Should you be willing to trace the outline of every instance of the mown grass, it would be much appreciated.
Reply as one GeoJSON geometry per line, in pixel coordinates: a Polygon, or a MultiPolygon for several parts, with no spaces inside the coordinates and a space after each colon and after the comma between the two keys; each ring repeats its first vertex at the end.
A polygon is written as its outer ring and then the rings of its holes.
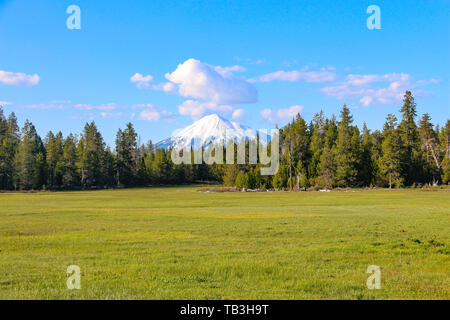
{"type": "Polygon", "coordinates": [[[0,194],[0,298],[5,299],[336,299],[449,299],[449,274],[450,194],[449,190],[431,191],[405,190],[353,191],[349,192],[203,193],[196,192],[197,187],[182,187],[20,194],[0,194]],[[68,290],[66,286],[66,268],[73,264],[81,266],[81,290],[68,290]],[[366,286],[366,270],[369,265],[381,266],[381,290],[369,290],[366,286]]]}

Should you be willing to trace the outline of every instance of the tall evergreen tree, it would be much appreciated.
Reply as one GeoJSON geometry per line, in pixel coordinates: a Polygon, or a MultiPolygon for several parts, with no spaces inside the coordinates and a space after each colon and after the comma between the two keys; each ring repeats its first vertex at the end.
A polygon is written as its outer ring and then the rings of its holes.
{"type": "Polygon", "coordinates": [[[138,154],[137,145],[137,135],[131,123],[128,123],[123,131],[119,129],[116,140],[116,150],[117,158],[116,162],[118,175],[118,179],[119,183],[128,186],[136,184],[137,166],[137,152],[138,154]]]}
{"type": "Polygon", "coordinates": [[[305,187],[307,182],[308,176],[307,170],[309,162],[310,156],[309,152],[310,144],[310,132],[305,120],[301,116],[300,114],[297,114],[295,119],[289,129],[288,135],[290,135],[292,142],[292,162],[294,177],[293,185],[297,188],[300,187],[305,187]],[[303,184],[300,186],[299,184],[303,184]]]}
{"type": "Polygon", "coordinates": [[[8,174],[8,160],[6,147],[5,142],[7,138],[8,126],[6,119],[3,114],[3,110],[0,106],[0,189],[7,189],[9,177],[8,174]]]}
{"type": "Polygon", "coordinates": [[[323,151],[320,158],[319,167],[320,174],[317,181],[320,186],[332,188],[335,184],[336,178],[336,166],[335,157],[333,151],[335,149],[335,145],[337,137],[337,129],[336,120],[333,115],[332,120],[327,120],[324,140],[324,144],[323,151]]]}
{"type": "Polygon", "coordinates": [[[61,131],[56,136],[50,131],[46,136],[44,145],[46,150],[47,177],[47,187],[54,189],[55,188],[59,188],[62,186],[63,170],[63,139],[61,131]]]}
{"type": "Polygon", "coordinates": [[[374,177],[375,169],[374,160],[372,156],[373,149],[374,145],[373,137],[370,131],[367,127],[366,123],[364,123],[362,136],[361,143],[360,157],[359,176],[359,180],[362,186],[367,186],[371,185],[374,181],[374,177]]]}
{"type": "Polygon", "coordinates": [[[62,170],[62,187],[65,189],[72,189],[78,187],[80,182],[80,178],[78,174],[77,165],[76,167],[77,161],[77,151],[76,147],[77,143],[75,135],[69,134],[64,141],[63,147],[62,160],[63,169],[62,170]]]}
{"type": "Polygon", "coordinates": [[[320,173],[319,166],[321,156],[323,151],[324,145],[325,127],[325,123],[323,111],[315,115],[313,122],[311,139],[310,143],[309,150],[311,157],[310,162],[308,167],[308,171],[311,185],[317,184],[316,180],[320,173]]]}
{"type": "Polygon", "coordinates": [[[16,184],[18,188],[26,190],[33,189],[40,189],[45,186],[46,176],[45,149],[41,139],[37,133],[33,124],[27,120],[22,130],[21,140],[19,144],[15,159],[17,171],[16,180],[16,184]]]}
{"type": "Polygon", "coordinates": [[[383,175],[387,178],[387,182],[390,189],[394,184],[397,186],[401,186],[403,183],[403,179],[401,176],[401,138],[398,131],[396,127],[397,123],[396,122],[397,120],[395,116],[391,114],[389,114],[384,125],[383,132],[382,153],[384,154],[380,160],[380,168],[383,175]]]}
{"type": "Polygon", "coordinates": [[[409,185],[416,181],[421,180],[420,173],[421,175],[421,166],[420,159],[421,161],[420,145],[418,131],[415,119],[417,115],[415,99],[410,91],[407,90],[403,98],[403,105],[401,109],[402,120],[399,126],[399,131],[402,142],[402,159],[401,157],[402,168],[405,184],[409,185]]]}
{"type": "Polygon", "coordinates": [[[14,176],[15,174],[14,157],[16,153],[18,145],[20,139],[19,128],[17,124],[17,119],[14,113],[11,113],[7,119],[4,116],[2,108],[0,106],[0,189],[6,189],[10,190],[14,188],[14,176]]]}
{"type": "Polygon", "coordinates": [[[441,164],[441,160],[439,154],[439,145],[438,134],[434,130],[429,114],[425,113],[422,117],[419,122],[419,126],[418,130],[421,143],[423,159],[423,166],[422,171],[424,171],[425,179],[430,182],[432,181],[434,182],[440,180],[442,171],[441,164]]]}
{"type": "Polygon", "coordinates": [[[105,175],[104,165],[105,161],[105,146],[103,139],[94,122],[92,122],[85,125],[83,133],[77,148],[78,160],[78,167],[80,168],[82,180],[82,185],[84,188],[101,187],[105,187],[107,178],[105,175]]]}
{"type": "Polygon", "coordinates": [[[440,148],[442,156],[443,159],[441,163],[442,173],[442,179],[443,183],[450,183],[450,120],[447,120],[446,124],[441,130],[441,131],[439,135],[440,144],[440,148]]]}
{"type": "Polygon", "coordinates": [[[357,167],[357,150],[355,150],[359,137],[354,136],[357,134],[351,125],[353,121],[349,108],[345,105],[344,105],[341,112],[341,119],[338,124],[338,135],[335,148],[334,149],[334,155],[336,163],[336,186],[353,186],[357,181],[357,176],[358,172],[357,167]]]}

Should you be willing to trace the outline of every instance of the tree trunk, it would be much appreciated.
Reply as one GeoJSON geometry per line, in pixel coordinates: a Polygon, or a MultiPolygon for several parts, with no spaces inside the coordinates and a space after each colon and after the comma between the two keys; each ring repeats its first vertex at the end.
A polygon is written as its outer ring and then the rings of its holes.
{"type": "Polygon", "coordinates": [[[436,165],[440,173],[441,173],[441,166],[437,157],[434,149],[432,144],[430,143],[429,142],[429,146],[431,150],[432,155],[434,159],[436,165]]]}

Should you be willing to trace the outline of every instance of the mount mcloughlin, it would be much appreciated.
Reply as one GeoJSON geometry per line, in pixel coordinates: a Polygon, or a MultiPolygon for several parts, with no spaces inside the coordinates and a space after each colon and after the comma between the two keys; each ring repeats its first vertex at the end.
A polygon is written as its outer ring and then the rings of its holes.
{"type": "Polygon", "coordinates": [[[202,118],[175,134],[171,137],[160,142],[155,145],[155,148],[174,148],[179,149],[187,147],[205,146],[216,141],[225,141],[225,138],[229,139],[232,138],[236,142],[242,141],[242,138],[246,139],[254,139],[256,136],[256,131],[246,126],[224,119],[216,114],[212,114],[202,118]]]}

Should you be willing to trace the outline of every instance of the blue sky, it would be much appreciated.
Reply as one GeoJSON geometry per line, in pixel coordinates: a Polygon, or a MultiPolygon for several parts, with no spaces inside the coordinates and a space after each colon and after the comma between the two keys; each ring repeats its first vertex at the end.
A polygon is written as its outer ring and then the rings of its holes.
{"type": "Polygon", "coordinates": [[[321,108],[326,115],[337,114],[344,103],[352,107],[356,125],[366,122],[371,129],[380,129],[388,112],[398,114],[401,93],[408,88],[415,94],[419,113],[429,112],[435,123],[444,123],[450,116],[449,60],[450,54],[450,1],[443,0],[387,1],[374,0],[322,1],[170,1],[60,1],[0,0],[0,101],[7,113],[14,111],[22,124],[26,118],[32,120],[43,137],[48,130],[79,133],[86,121],[95,120],[107,143],[113,145],[117,129],[132,121],[143,142],[150,139],[156,142],[170,135],[174,131],[209,113],[216,113],[258,129],[285,124],[294,113],[299,111],[309,121],[321,108]],[[81,8],[81,30],[70,30],[66,27],[67,7],[74,4],[81,8]],[[381,8],[381,30],[368,30],[366,8],[373,3],[381,8]]]}

